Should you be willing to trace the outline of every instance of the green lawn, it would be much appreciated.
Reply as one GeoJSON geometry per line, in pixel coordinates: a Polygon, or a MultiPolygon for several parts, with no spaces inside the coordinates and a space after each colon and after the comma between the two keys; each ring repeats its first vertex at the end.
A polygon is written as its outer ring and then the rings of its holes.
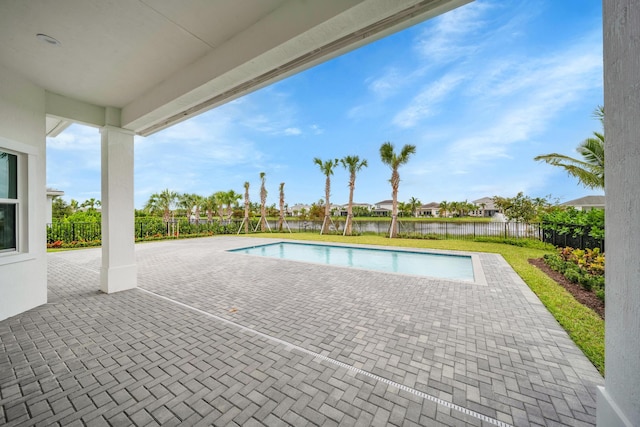
{"type": "Polygon", "coordinates": [[[252,234],[247,237],[260,237],[317,241],[408,247],[495,253],[502,255],[505,259],[539,298],[573,340],[600,372],[604,375],[604,322],[595,312],[576,301],[572,295],[541,271],[528,263],[528,259],[542,257],[548,250],[514,246],[500,243],[490,243],[466,241],[446,240],[390,239],[379,236],[357,236],[347,237],[335,235],[323,235],[307,233],[265,233],[261,234],[252,234]]]}

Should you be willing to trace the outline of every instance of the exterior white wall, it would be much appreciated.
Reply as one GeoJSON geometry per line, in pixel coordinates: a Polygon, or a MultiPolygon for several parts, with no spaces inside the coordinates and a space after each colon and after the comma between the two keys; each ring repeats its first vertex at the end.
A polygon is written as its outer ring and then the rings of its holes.
{"type": "Polygon", "coordinates": [[[640,8],[637,0],[604,0],[604,79],[605,101],[606,212],[605,224],[607,248],[605,346],[605,387],[599,389],[597,413],[597,425],[610,427],[623,426],[640,426],[640,264],[638,259],[640,252],[640,222],[637,217],[640,210],[640,8]]]}
{"type": "Polygon", "coordinates": [[[17,314],[47,302],[46,259],[45,211],[46,189],[45,92],[22,78],[13,72],[0,66],[0,137],[16,142],[30,151],[28,177],[28,197],[25,201],[29,228],[26,238],[27,252],[18,254],[0,254],[0,320],[17,314]]]}

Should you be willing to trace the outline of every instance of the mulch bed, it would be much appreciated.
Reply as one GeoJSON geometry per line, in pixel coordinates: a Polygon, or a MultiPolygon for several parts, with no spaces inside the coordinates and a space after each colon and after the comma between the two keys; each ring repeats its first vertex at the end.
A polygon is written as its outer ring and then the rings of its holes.
{"type": "Polygon", "coordinates": [[[605,312],[604,307],[604,302],[597,297],[594,292],[585,290],[578,284],[573,283],[566,279],[563,274],[553,270],[546,264],[542,258],[537,259],[529,259],[528,262],[541,270],[572,294],[577,301],[593,310],[604,319],[605,312]]]}

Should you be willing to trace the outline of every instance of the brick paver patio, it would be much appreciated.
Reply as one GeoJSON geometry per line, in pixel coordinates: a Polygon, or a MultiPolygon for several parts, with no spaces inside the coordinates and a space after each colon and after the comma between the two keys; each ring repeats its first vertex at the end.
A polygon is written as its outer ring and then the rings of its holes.
{"type": "Polygon", "coordinates": [[[595,389],[604,380],[530,290],[499,255],[479,254],[487,283],[482,285],[318,265],[229,253],[225,250],[269,241],[255,238],[217,237],[137,245],[139,289],[108,295],[99,292],[100,248],[49,254],[49,304],[0,322],[0,425],[137,425],[391,425],[458,426],[594,425],[595,421],[595,389]]]}

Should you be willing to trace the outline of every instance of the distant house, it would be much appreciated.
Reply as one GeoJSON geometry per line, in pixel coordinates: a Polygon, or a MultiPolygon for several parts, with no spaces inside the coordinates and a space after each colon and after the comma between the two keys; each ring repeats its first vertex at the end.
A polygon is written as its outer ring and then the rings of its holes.
{"type": "MultiPolygon", "coordinates": [[[[354,211],[359,210],[355,208],[360,208],[360,210],[366,209],[366,211],[371,211],[372,207],[370,204],[364,203],[357,203],[353,202],[352,207],[354,211]]],[[[336,213],[336,215],[341,216],[347,216],[348,212],[348,204],[343,204],[340,208],[336,213]]]]}
{"type": "Polygon", "coordinates": [[[300,216],[303,212],[308,214],[309,210],[310,210],[311,206],[307,204],[295,204],[289,208],[289,210],[293,216],[300,216]]]}
{"type": "Polygon", "coordinates": [[[392,211],[392,207],[393,201],[391,200],[386,200],[378,202],[374,205],[374,209],[372,211],[374,216],[391,216],[392,211]]]}
{"type": "Polygon", "coordinates": [[[478,209],[470,212],[470,216],[483,217],[492,217],[499,212],[499,208],[496,206],[492,197],[484,197],[471,202],[476,205],[478,209]]]}
{"type": "Polygon", "coordinates": [[[418,216],[424,216],[435,217],[439,216],[440,204],[435,202],[432,202],[427,204],[421,205],[418,209],[417,207],[417,212],[418,216]]]}
{"type": "Polygon", "coordinates": [[[605,195],[593,195],[591,196],[587,196],[573,200],[562,203],[560,206],[573,207],[578,210],[584,211],[588,211],[594,209],[605,209],[605,195]]]}

